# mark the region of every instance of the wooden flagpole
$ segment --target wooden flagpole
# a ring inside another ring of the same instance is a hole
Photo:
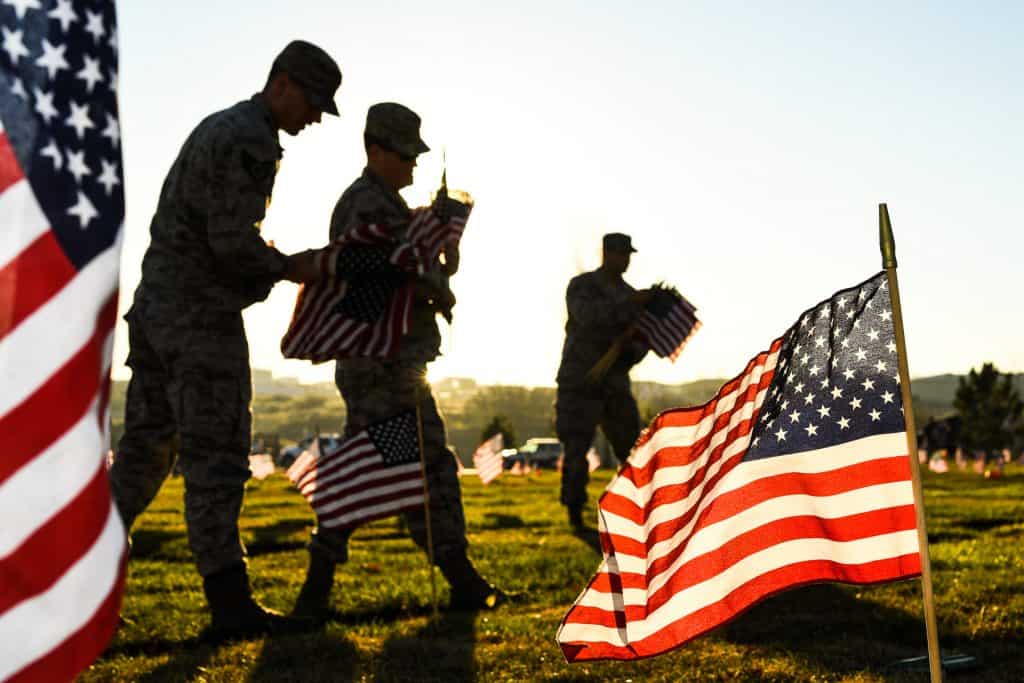
[[[431,592],[433,616],[438,617],[438,607],[436,583],[436,574],[434,558],[434,548],[432,536],[432,527],[430,509],[430,500],[425,459],[425,455],[420,390],[419,384],[417,384],[414,392],[416,408],[416,416],[421,472],[423,483],[424,507],[430,574]]]
[[[886,203],[880,203],[879,207],[880,235],[880,245],[890,293],[898,359],[900,381],[905,420],[908,452],[911,468],[922,574],[921,576],[928,649],[929,666],[932,683],[942,683],[942,663],[939,645],[925,517],[921,472],[918,456],[918,449],[902,314],[898,285],[894,238]]]

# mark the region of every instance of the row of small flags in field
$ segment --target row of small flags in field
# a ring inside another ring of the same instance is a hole
[[[1013,462],[1013,454],[1009,449],[1005,449],[994,458],[990,458],[981,452],[970,457],[961,449],[957,449],[952,455],[952,463],[958,471],[970,471],[977,474],[981,474],[987,478],[1001,478],[1004,466]],[[919,462],[926,465],[930,471],[940,474],[951,471],[950,462],[950,454],[946,451],[940,451],[930,456],[926,450],[920,449],[918,453]],[[1017,463],[1024,464],[1024,453],[1017,458]]]
[[[472,457],[473,468],[465,468],[456,456],[458,471],[460,476],[475,473],[485,486],[496,479],[504,472],[519,476],[528,474],[538,469],[533,467],[527,462],[517,459],[512,466],[506,470],[504,464],[504,440],[502,434],[498,433],[488,439],[477,448]],[[591,448],[586,455],[588,470],[592,472],[600,467],[600,458],[595,449]],[[564,455],[559,457],[556,467],[557,471],[561,472]]]

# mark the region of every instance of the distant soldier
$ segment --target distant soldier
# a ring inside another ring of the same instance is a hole
[[[457,269],[458,253],[449,249],[443,263],[432,264],[426,275],[418,280],[409,331],[394,358],[357,357],[337,360],[335,382],[347,406],[346,438],[354,436],[368,426],[415,408],[418,394],[421,414],[435,562],[451,586],[451,607],[458,609],[484,609],[496,606],[505,596],[482,578],[468,558],[464,516],[454,454],[447,448],[446,429],[426,379],[426,365],[439,355],[440,337],[436,315],[449,312],[454,301],[446,279]],[[331,217],[330,237],[333,241],[361,224],[372,223],[388,226],[396,239],[404,238],[412,213],[398,191],[412,183],[417,156],[430,150],[420,137],[420,116],[396,102],[374,104],[368,111],[364,136],[367,164],[362,174],[347,188],[338,201]],[[347,561],[350,532],[319,528],[311,534],[309,569],[293,613],[299,616],[317,617],[326,612],[336,565]],[[428,549],[425,514],[422,509],[403,514],[412,538],[421,548]]]
[[[568,316],[561,363],[557,376],[556,431],[565,448],[561,479],[561,501],[568,509],[569,523],[577,530],[583,529],[582,509],[587,499],[586,486],[589,480],[587,454],[594,438],[596,427],[600,425],[620,461],[626,458],[641,429],[639,411],[630,389],[629,371],[647,353],[647,347],[633,338],[635,320],[653,294],[651,290],[636,290],[622,278],[635,251],[627,234],[612,233],[603,236],[603,259],[600,269],[576,276],[569,283],[566,295]],[[588,373],[616,341],[621,342],[623,350],[609,370],[599,379],[588,378]]]
[[[205,118],[188,137],[166,177],[151,226],[151,240],[142,265],[142,278],[127,316],[130,348],[127,364],[134,371],[127,391],[124,431],[110,475],[116,504],[127,528],[153,499],[177,459],[185,481],[185,515],[190,545],[212,614],[212,630],[219,635],[263,631],[281,623],[282,617],[262,608],[252,597],[237,523],[249,470],[251,381],[248,348],[241,313],[250,304],[264,300],[277,280],[309,281],[317,278],[312,251],[286,256],[265,242],[259,234],[281,157],[279,130],[294,136],[325,113],[338,114],[333,98],[341,80],[340,69],[327,53],[310,43],[294,40],[275,59],[264,89],[249,99]]]

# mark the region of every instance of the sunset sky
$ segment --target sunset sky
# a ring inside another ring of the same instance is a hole
[[[854,285],[880,269],[876,205],[887,201],[895,230],[912,375],[959,372],[992,360],[1004,371],[1023,371],[1024,147],[1024,5],[1012,3],[818,3],[658,2],[518,2],[504,10],[479,2],[193,2],[119,2],[120,90],[127,210],[122,267],[122,311],[131,303],[160,185],[184,138],[202,117],[259,91],[275,54],[293,37],[314,41],[336,57],[345,77],[337,99],[342,114],[294,138],[281,134],[285,154],[263,231],[286,253],[325,244],[332,205],[364,165],[361,135],[368,105],[399,100],[423,116],[423,137],[435,150],[421,158],[414,185],[403,193],[412,205],[423,204],[440,179],[442,147],[447,150],[450,185],[471,191],[478,202],[463,241],[461,269],[452,284],[460,304],[430,377],[464,376],[488,383],[552,385],[563,338],[565,285],[573,275],[598,266],[602,233],[627,231],[639,249],[626,279],[639,288],[661,279],[677,285],[697,307],[704,326],[676,364],[650,357],[633,372],[634,378],[670,383],[735,374],[804,310],[842,287]],[[253,366],[313,381],[330,379],[333,368],[282,359],[278,347],[297,289],[286,283],[245,313]],[[126,377],[127,336],[122,322],[115,343],[115,377]]]

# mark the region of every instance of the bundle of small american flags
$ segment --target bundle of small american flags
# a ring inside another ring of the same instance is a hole
[[[416,416],[409,410],[370,426],[330,450],[320,453],[320,439],[316,438],[312,447],[301,455],[287,471],[287,475],[314,509],[319,527],[338,529],[354,528],[370,521],[422,507],[424,502],[423,481],[419,456]]]
[[[439,254],[446,248],[458,245],[466,225],[468,209],[458,215],[441,219],[432,207],[414,208],[405,239],[396,240],[387,226],[376,224],[359,224],[323,250],[319,257],[320,281],[300,288],[290,324],[281,342],[284,357],[303,359],[317,363],[339,358],[366,356],[387,357],[395,354],[404,335],[408,332],[414,293],[414,277],[422,274],[437,262]]]
[[[639,335],[658,356],[663,358],[667,357],[674,362],[678,357],[689,340],[702,325],[696,316],[696,308],[674,288],[656,285],[653,289],[653,296],[639,317],[636,324]]]
[[[568,661],[631,659],[661,654],[732,619],[755,603],[781,590],[811,582],[834,581],[862,584],[914,577],[922,571],[891,304],[884,272],[855,287],[842,291],[813,307],[703,406],[666,411],[655,419],[599,502],[599,519],[604,559],[597,573],[564,618],[557,638]]]

